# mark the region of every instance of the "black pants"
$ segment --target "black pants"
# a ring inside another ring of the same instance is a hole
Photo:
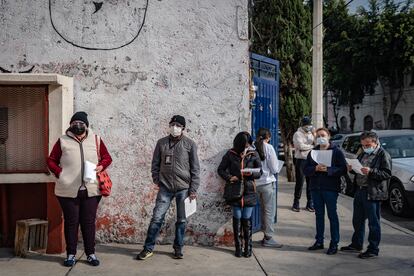
[[[309,184],[309,177],[305,177],[304,173],[303,171],[306,160],[302,159],[296,159],[295,166],[295,173],[296,181],[294,197],[295,201],[299,201],[301,197],[303,185],[306,179],[306,194],[308,202],[312,201]]]
[[[80,225],[84,243],[84,247],[86,255],[95,254],[95,227],[97,208],[102,196],[88,197],[87,190],[80,190],[76,198],[58,197],[58,199],[64,215],[64,230],[67,254],[71,254],[76,255],[76,251],[78,239],[78,230]]]

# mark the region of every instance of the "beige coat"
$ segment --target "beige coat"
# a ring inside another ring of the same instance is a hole
[[[78,142],[73,134],[69,131],[59,139],[62,152],[60,163],[62,170],[55,186],[55,195],[62,197],[76,198],[79,190],[83,184],[84,184],[88,192],[89,197],[101,195],[96,181],[87,183],[83,183],[83,179],[84,161],[89,161],[95,164],[98,164],[98,159],[95,141],[95,135],[89,128],[88,134],[82,142]],[[100,140],[98,136],[98,144]]]
[[[295,158],[298,159],[306,159],[309,153],[314,147],[314,137],[312,133],[313,132],[305,132],[302,127],[299,127],[297,131],[295,133],[293,137],[293,142],[295,150]]]

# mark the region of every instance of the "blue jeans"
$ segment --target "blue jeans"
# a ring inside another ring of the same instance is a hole
[[[145,250],[153,251],[155,245],[156,239],[159,233],[161,227],[164,221],[165,215],[169,208],[171,202],[174,197],[176,198],[177,214],[177,219],[176,224],[174,246],[173,244],[174,249],[181,249],[184,244],[184,239],[186,224],[185,206],[184,201],[188,194],[188,189],[183,190],[176,192],[170,192],[161,184],[158,192],[155,206],[153,211],[153,215],[148,229],[147,236],[144,246]]]
[[[339,242],[340,237],[339,228],[339,221],[337,211],[337,204],[338,192],[331,191],[317,190],[312,190],[312,197],[315,209],[316,225],[316,234],[315,238],[317,243],[323,244],[324,240],[325,218],[325,205],[326,207],[330,224],[331,239],[330,246],[337,246]]]
[[[240,218],[247,219],[251,218],[254,207],[243,207],[233,206],[233,217],[235,217],[237,219],[242,219]]]
[[[352,220],[354,229],[354,233],[352,237],[352,246],[359,248],[363,248],[364,237],[365,233],[365,222],[368,218],[369,234],[368,239],[369,243],[367,251],[378,255],[379,249],[378,247],[381,239],[380,212],[380,201],[372,201],[368,200],[367,190],[358,188],[354,196],[353,207],[353,218]]]

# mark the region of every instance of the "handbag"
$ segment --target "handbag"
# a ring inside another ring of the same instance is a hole
[[[239,200],[242,198],[244,191],[244,186],[242,181],[232,182],[229,181],[225,184],[223,197],[226,201],[227,202],[231,202]]]
[[[97,172],[97,177],[98,185],[101,195],[105,197],[109,196],[111,192],[112,186],[112,182],[108,173],[106,170],[104,170],[100,172]],[[100,152],[98,144],[98,138],[96,134],[95,136],[96,147],[98,158],[98,162],[102,161],[101,160]]]

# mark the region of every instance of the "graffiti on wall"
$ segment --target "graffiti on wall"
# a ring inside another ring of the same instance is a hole
[[[149,0],[67,0],[49,0],[49,9],[51,25],[57,34],[66,42],[76,47],[88,50],[113,50],[122,48],[134,42],[140,34],[145,23]]]

